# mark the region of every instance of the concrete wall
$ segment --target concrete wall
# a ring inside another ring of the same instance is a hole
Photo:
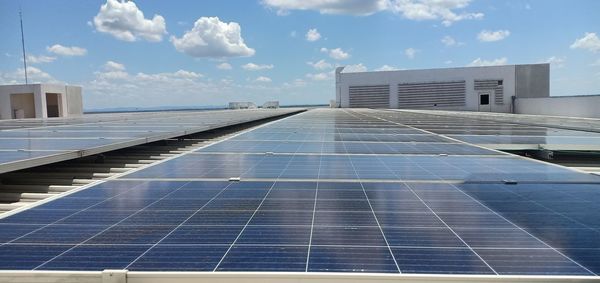
[[[473,67],[436,69],[412,70],[348,73],[341,73],[335,87],[341,89],[340,102],[341,107],[349,107],[349,86],[388,84],[390,85],[390,108],[398,108],[397,85],[401,83],[419,83],[434,82],[457,81],[466,81],[466,105],[463,107],[434,107],[426,109],[455,110],[461,110],[478,111],[479,107],[479,97],[478,92],[474,90],[474,80],[484,80],[488,79],[499,80],[503,80],[504,96],[504,104],[500,105],[494,103],[492,95],[491,99],[491,111],[496,112],[510,112],[511,96],[515,95],[514,91],[515,87],[515,65],[509,65],[505,66]]]
[[[82,94],[82,88],[78,86],[71,86],[48,84],[29,84],[27,85],[8,85],[0,86],[0,119],[12,119],[13,115],[13,111],[11,103],[11,94],[22,93],[34,93],[34,98],[35,118],[47,118],[47,112],[46,93],[54,93],[59,94],[60,100],[60,104],[59,106],[61,117],[75,116],[83,114]]]
[[[591,95],[587,96],[570,96],[558,97],[536,98],[518,98],[516,101],[516,113],[521,114],[560,116],[595,118],[600,118],[600,95]]]
[[[83,109],[82,88],[79,86],[66,86],[66,102],[67,116],[71,117],[75,116],[79,116],[83,115]]]
[[[336,104],[344,108],[349,106],[349,87],[353,86],[390,84],[390,108],[399,108],[397,93],[398,84],[405,83],[417,83],[462,81],[466,82],[465,106],[459,107],[446,107],[434,106],[422,109],[479,111],[479,91],[475,90],[474,80],[503,80],[503,104],[496,104],[494,100],[494,92],[492,91],[490,99],[491,112],[499,112],[508,113],[512,112],[511,97],[525,95],[529,97],[547,97],[549,93],[549,64],[535,64],[533,65],[514,65],[436,69],[388,71],[349,73],[336,71]],[[519,86],[519,93],[517,93],[517,82]],[[519,75],[515,71],[519,69]]]
[[[522,98],[549,97],[549,90],[550,86],[549,77],[549,72],[550,64],[533,64],[531,65],[516,65],[515,75],[516,77],[516,87],[515,92],[517,97]]]

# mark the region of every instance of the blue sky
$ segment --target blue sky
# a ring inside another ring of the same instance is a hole
[[[334,97],[333,71],[336,66],[348,65],[350,71],[406,69],[551,62],[551,95],[600,94],[600,1],[592,0],[569,1],[541,0],[533,1],[431,0],[305,0],[138,1],[126,3],[115,0],[91,1],[0,1],[0,83],[23,83],[18,11],[20,6],[23,12],[30,77],[34,82],[62,82],[84,86],[84,103],[86,108],[221,105],[233,100],[261,102],[277,99],[284,104],[309,104],[326,103]]]

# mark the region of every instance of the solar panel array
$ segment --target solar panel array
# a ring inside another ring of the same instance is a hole
[[[202,149],[65,196],[0,220],[0,269],[41,270],[84,270],[127,269],[133,271],[223,271],[342,272],[520,275],[571,275],[594,276],[600,272],[600,204],[594,201],[600,196],[600,178],[561,167],[493,151],[453,140],[392,121],[381,120],[386,111],[321,109],[308,111],[264,126]],[[242,178],[239,183],[228,178]]]
[[[528,121],[526,117],[520,119],[532,125],[511,123],[491,120],[494,116],[489,117],[488,120],[463,117],[446,113],[439,115],[415,112],[398,112],[390,111],[382,115],[387,119],[410,126],[447,136],[462,141],[474,144],[486,145],[486,147],[507,150],[536,150],[541,147],[550,150],[600,150],[600,132],[562,129],[535,125],[536,121]],[[382,116],[381,112],[376,116]]]
[[[298,111],[298,109],[268,109],[270,110],[214,111],[174,112],[158,112],[86,115],[79,118],[33,119],[0,121],[0,173],[26,168],[103,152],[164,139],[235,124],[281,115]]]

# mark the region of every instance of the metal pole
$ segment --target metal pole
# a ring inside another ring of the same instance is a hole
[[[19,13],[20,19],[21,34],[22,44],[23,60],[24,70],[25,80],[25,84],[28,84],[28,76],[27,71],[26,54],[25,50],[24,33],[23,28],[22,13],[20,9]]]

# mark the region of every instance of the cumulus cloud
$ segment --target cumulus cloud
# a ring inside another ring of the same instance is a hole
[[[62,83],[56,79],[48,73],[36,67],[28,66],[27,70],[28,82],[31,83]],[[25,83],[24,74],[24,68],[18,68],[17,70],[10,72],[0,72],[0,84],[20,84]]]
[[[414,48],[408,48],[404,50],[404,54],[410,59],[413,59],[419,51],[420,50],[418,50]]]
[[[313,10],[318,11],[323,14],[345,14],[362,16],[366,16],[384,10],[388,8],[388,0],[329,0],[325,1],[311,0],[263,0],[262,3],[267,7],[272,8],[277,10],[278,15],[287,15],[290,10]]]
[[[499,30],[495,31],[483,30],[478,35],[478,40],[484,42],[490,42],[499,41],[504,39],[510,35],[510,31],[506,30]]]
[[[485,15],[482,13],[461,12],[457,11],[465,8],[470,4],[471,0],[392,0],[390,2],[391,10],[402,15],[406,19],[419,21],[424,20],[441,20],[444,26],[449,26],[458,21],[473,19],[482,19]]]
[[[392,71],[399,70],[399,68],[392,66],[390,66],[386,64],[387,65],[384,65],[374,70],[377,71]]]
[[[221,63],[217,65],[216,64],[217,69],[224,70],[229,70],[233,69],[232,65],[226,62],[222,62],[224,63]]]
[[[319,40],[321,37],[321,35],[316,28],[312,29],[309,29],[306,34],[305,37],[307,41],[313,42]]]
[[[256,82],[264,83],[268,83],[272,82],[272,79],[268,77],[264,76],[260,76],[256,78],[255,81]]]
[[[41,55],[37,56],[33,55],[27,55],[27,63],[36,64],[46,63],[50,63],[56,60],[58,58],[49,56]]]
[[[368,68],[361,63],[354,65],[346,65],[342,72],[345,73],[365,72],[366,72]]]
[[[491,60],[484,60],[480,58],[478,58],[473,61],[466,66],[491,66],[506,65],[507,63],[507,58],[505,57],[501,57],[503,58],[499,58]]]
[[[443,25],[449,26],[458,21],[473,19],[482,19],[485,14],[478,12],[464,12],[472,0],[328,0],[324,1],[316,0],[262,0],[264,6],[277,10],[278,15],[287,15],[292,10],[310,10],[317,11],[323,14],[340,14],[365,16],[384,11],[388,11],[398,14],[407,19],[420,21],[423,20],[441,20]]]
[[[132,42],[141,38],[148,41],[155,42],[161,41],[163,36],[167,33],[165,21],[161,15],[154,15],[152,19],[146,19],[143,12],[137,6],[133,1],[127,1],[107,0],[107,2],[101,6],[98,14],[94,17],[93,22],[97,31],[107,33],[120,40]]]
[[[85,48],[74,46],[65,46],[58,44],[56,44],[45,48],[47,51],[61,56],[83,56],[87,54],[87,50]]]
[[[266,70],[273,69],[274,67],[274,65],[270,64],[269,65],[265,64],[258,64],[252,63],[248,63],[244,65],[241,67],[245,70],[252,71]]]
[[[564,57],[562,57],[552,56],[548,58],[540,61],[540,63],[547,63],[552,64],[550,65],[556,69],[559,69],[564,67],[566,62],[566,58]]]
[[[572,49],[584,49],[595,53],[596,52],[600,51],[600,38],[595,34],[597,33],[592,33],[586,32],[584,36],[582,38],[576,39],[574,43],[569,47]]]
[[[193,28],[185,33],[180,39],[172,35],[170,40],[178,51],[194,57],[210,57],[214,58],[233,57],[247,57],[255,54],[255,50],[246,45],[241,35],[241,28],[239,24],[235,22],[226,23],[220,21],[218,17],[201,17],[195,23]]]
[[[309,61],[307,64],[318,70],[320,70],[329,69],[333,67],[332,64],[327,62],[323,59],[316,62]]]
[[[339,60],[344,60],[350,58],[350,54],[340,48],[330,49],[325,48],[321,48],[320,51],[324,53],[327,53],[332,59]]]
[[[125,66],[123,64],[112,61],[107,61],[103,66],[105,70],[110,71],[121,71],[125,70]]]
[[[462,42],[457,41],[457,40],[450,36],[444,36],[441,40],[441,42],[446,46],[448,47],[461,46],[465,44]]]
[[[321,81],[332,80],[333,78],[333,72],[322,72],[318,73],[312,73],[306,74],[306,77],[312,80],[317,81]]]

